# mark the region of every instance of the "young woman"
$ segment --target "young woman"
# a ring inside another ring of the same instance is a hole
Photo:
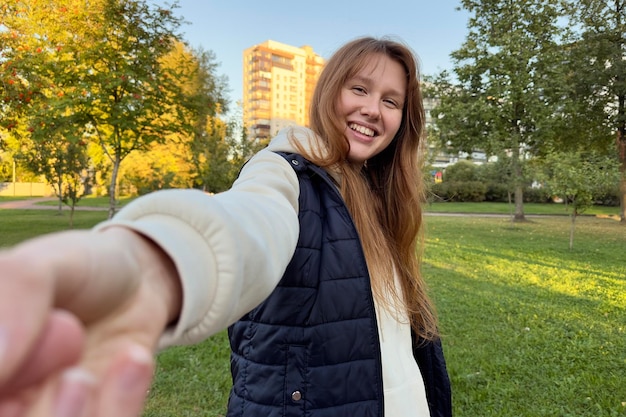
[[[173,345],[198,342],[229,326],[233,383],[227,416],[391,416],[396,417],[451,416],[450,387],[433,310],[418,268],[423,186],[420,174],[421,143],[424,118],[416,60],[409,47],[388,39],[359,38],[341,47],[327,63],[318,82],[311,107],[311,128],[290,128],[278,134],[268,147],[249,160],[231,190],[211,197],[194,190],[167,190],[142,197],[123,209],[114,219],[88,231],[62,232],[26,242],[0,255],[0,415],[9,417],[25,415],[84,416],[139,416],[153,368],[153,351]]]

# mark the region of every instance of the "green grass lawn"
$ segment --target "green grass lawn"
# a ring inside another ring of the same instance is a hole
[[[69,211],[65,211],[61,213],[55,210],[32,210],[0,209],[0,247],[13,245],[29,238],[44,234],[69,228]],[[101,221],[106,220],[107,216],[107,211],[76,211],[74,214],[74,229],[80,229],[90,227]]]
[[[108,196],[98,197],[88,196],[80,199],[76,206],[81,207],[95,207],[108,208],[109,204],[109,200]],[[0,203],[4,202],[26,200],[36,198],[42,198],[40,197],[26,197],[0,196]],[[137,197],[119,197],[117,200],[117,206],[120,207]],[[58,200],[51,200],[49,201],[38,202],[37,205],[52,206],[58,206]],[[52,196],[51,198],[55,199],[56,197]]]
[[[574,249],[568,250],[569,219],[565,218],[539,218],[527,223],[513,225],[505,219],[429,217],[423,272],[428,281],[439,312],[448,365],[453,385],[455,416],[529,416],[625,416],[626,410],[626,228],[613,220],[584,217],[578,220]]]
[[[424,256],[423,271],[438,309],[444,346],[453,387],[455,417],[571,417],[626,416],[626,227],[611,219],[586,216],[578,219],[573,250],[568,249],[570,220],[566,217],[538,217],[524,223],[512,223],[506,218],[427,216],[426,221],[426,250]],[[155,379],[148,397],[144,417],[223,416],[230,386],[228,345],[225,331],[198,345],[173,348],[159,354]],[[0,241],[4,246],[44,232],[67,228],[67,218],[48,211],[0,210]],[[103,212],[77,212],[77,227],[87,227],[107,217]]]
[[[426,205],[425,211],[436,213],[442,212],[455,213],[478,213],[501,214],[511,214],[513,207],[506,203],[481,202],[477,203],[467,202],[462,203],[454,202],[433,202]],[[570,215],[569,207],[563,204],[550,204],[524,203],[524,210],[525,214],[534,215]],[[79,207],[93,207],[108,208],[109,204],[109,197],[95,197],[90,196],[80,199],[77,205]],[[595,206],[586,211],[583,215],[594,215],[615,216],[619,215],[619,207]],[[116,202],[120,208],[137,197],[120,197]],[[6,197],[0,196],[0,202],[29,199],[27,197]],[[36,203],[40,205],[53,206],[59,205],[57,201],[45,201],[45,202]]]
[[[472,213],[509,214],[512,214],[514,207],[506,203],[482,202],[465,202],[461,203],[453,202],[434,202],[426,205],[425,212]],[[551,204],[524,203],[524,213],[528,215],[570,215],[570,207],[563,204],[559,204],[555,203]],[[594,206],[585,211],[583,215],[598,215],[615,216],[619,215],[619,207],[598,206]]]
[[[26,199],[31,197],[17,196],[0,196],[0,203],[5,202],[14,201],[18,201]]]
[[[109,208],[109,200],[108,195],[104,197],[85,197],[80,199],[77,204],[77,207],[90,207]],[[133,199],[129,197],[122,197],[117,199],[117,206],[118,208],[123,206]],[[36,203],[40,205],[45,205],[54,206],[58,205],[58,201],[45,201],[45,202]]]

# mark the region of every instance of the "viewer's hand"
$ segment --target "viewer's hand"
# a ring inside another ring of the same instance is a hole
[[[176,318],[180,309],[181,291],[174,267],[169,259],[149,241],[130,231],[117,226],[100,232],[80,231],[58,233],[28,241],[10,250],[0,252],[0,417],[44,416],[75,417],[123,417],[140,415],[153,372],[153,354],[156,343],[167,323]]]

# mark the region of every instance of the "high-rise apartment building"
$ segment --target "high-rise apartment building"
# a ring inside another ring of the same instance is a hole
[[[245,50],[243,54],[243,102],[244,122],[251,138],[267,138],[273,136],[282,128],[292,125],[299,125],[308,126],[309,118],[309,108],[314,88],[325,60],[315,53],[310,46],[296,47],[273,41],[268,40],[260,44],[255,45]]]

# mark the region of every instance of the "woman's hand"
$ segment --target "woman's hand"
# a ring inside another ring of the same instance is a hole
[[[180,311],[181,291],[175,268],[170,259],[148,239],[121,227],[111,227],[102,231],[78,231],[58,233],[31,240],[0,253],[0,417],[44,416],[89,417],[110,416],[122,417],[140,415],[153,372],[153,354],[157,340],[168,323],[175,319]]]

